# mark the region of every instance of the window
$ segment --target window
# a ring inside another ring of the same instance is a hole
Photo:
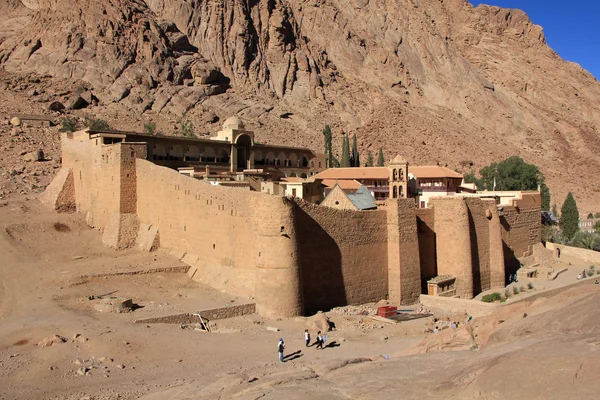
[[[297,197],[297,193],[295,188],[293,189],[292,190],[292,195],[293,197]]]

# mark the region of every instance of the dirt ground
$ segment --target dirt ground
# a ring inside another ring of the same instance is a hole
[[[0,203],[0,399],[287,399],[458,398],[596,398],[600,388],[600,286],[589,279],[552,297],[534,296],[531,301],[515,301],[488,317],[475,320],[456,329],[444,329],[438,334],[432,333],[433,319],[443,313],[433,310],[435,316],[394,324],[375,321],[361,311],[374,312],[375,305],[348,307],[327,313],[337,328],[330,333],[327,349],[305,348],[302,334],[308,323],[306,318],[271,320],[252,315],[211,322],[213,333],[167,324],[139,324],[133,320],[252,302],[222,293],[190,280],[182,270],[182,262],[162,252],[112,251],[101,244],[101,232],[88,227],[79,214],[55,214],[34,200],[23,197]],[[137,307],[132,313],[104,313],[94,310],[97,295],[131,298]],[[276,346],[279,337],[286,339],[286,363],[278,363]],[[57,334],[67,341],[42,347],[37,344]],[[266,329],[276,326],[278,333]]]

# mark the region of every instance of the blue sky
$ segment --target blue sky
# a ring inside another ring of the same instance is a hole
[[[569,1],[559,0],[489,0],[485,1],[469,0],[473,5],[484,4],[499,6],[505,8],[517,8],[525,11],[534,23],[543,26],[548,45],[558,53],[563,59],[576,62],[593,74],[596,78],[600,80],[600,0],[573,0]]]

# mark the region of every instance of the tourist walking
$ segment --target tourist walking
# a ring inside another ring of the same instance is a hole
[[[309,329],[305,329],[304,335],[306,346],[307,347],[309,347],[310,339],[310,334],[308,330]]]
[[[285,347],[284,342],[282,338],[279,339],[278,348],[279,362],[282,363],[284,362],[284,351]]]
[[[321,335],[321,331],[318,331],[316,342],[317,346],[316,348],[319,349],[323,349],[323,337]]]

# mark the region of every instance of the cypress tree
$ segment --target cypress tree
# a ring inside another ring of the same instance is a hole
[[[579,214],[576,202],[571,192],[569,192],[562,206],[561,211],[561,218],[559,224],[562,231],[564,237],[570,240],[579,229]]]
[[[366,167],[373,167],[374,165],[374,159],[373,154],[369,149],[368,154],[368,158],[366,163]]]
[[[332,150],[332,135],[330,127],[326,124],[323,130],[323,131],[325,146],[325,154],[329,157],[330,163],[329,167],[333,166],[332,159],[333,159]]]
[[[381,146],[379,149],[378,155],[377,166],[384,166],[385,162],[385,161],[383,153]]]
[[[349,167],[351,166],[350,157],[350,152],[348,135],[344,134],[343,135],[342,150],[342,154],[340,164],[341,167]]]
[[[353,167],[360,167],[360,158],[357,146],[357,141],[356,134],[354,134],[353,137],[353,141],[352,154],[351,158]]]

